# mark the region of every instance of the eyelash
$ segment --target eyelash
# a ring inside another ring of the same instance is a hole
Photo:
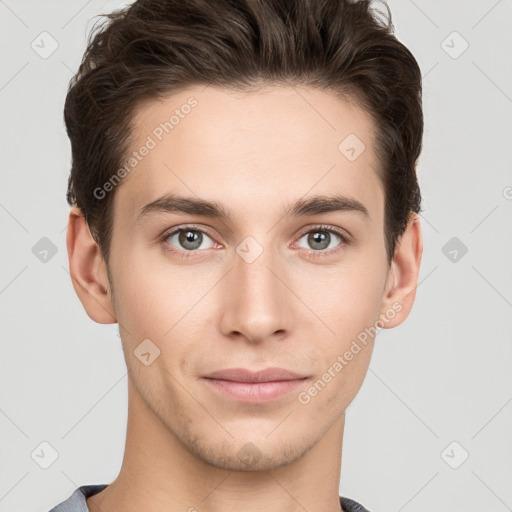
[[[311,250],[307,251],[310,255],[310,257],[315,258],[328,256],[338,252],[346,245],[350,243],[349,238],[340,230],[331,226],[323,225],[319,225],[308,229],[302,233],[298,238],[298,240],[308,233],[316,231],[327,232],[337,235],[341,239],[341,244],[336,248],[328,250],[321,250],[317,251]],[[165,241],[170,237],[182,231],[196,231],[205,234],[213,239],[213,238],[206,230],[198,228],[196,225],[190,224],[192,225],[185,225],[164,234],[159,240],[164,244],[164,250],[183,258],[192,258],[197,257],[198,250],[191,251],[187,251],[176,249]],[[210,249],[205,249],[202,251],[206,251]]]

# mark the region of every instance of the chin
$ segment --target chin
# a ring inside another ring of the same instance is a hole
[[[209,464],[221,469],[240,472],[259,471],[269,471],[294,462],[299,459],[313,447],[314,443],[310,446],[303,443],[292,445],[288,442],[284,442],[276,436],[273,440],[267,440],[263,438],[261,442],[257,440],[251,441],[248,436],[243,440],[235,440],[223,441],[217,446],[212,446],[212,439],[208,438],[202,442],[196,439],[195,443],[186,443],[190,451],[198,458]]]

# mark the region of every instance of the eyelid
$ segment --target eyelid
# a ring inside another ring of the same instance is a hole
[[[337,234],[344,242],[349,243],[351,240],[351,236],[344,230],[335,226],[324,224],[315,224],[305,228],[301,232],[299,238],[312,231],[325,231]]]
[[[323,230],[336,233],[348,243],[351,239],[351,235],[344,230],[335,226],[323,224],[314,224],[303,228],[298,236],[298,239],[313,230]],[[179,231],[188,229],[195,230],[205,233],[212,238],[214,237],[210,231],[209,228],[200,226],[197,224],[191,223],[187,224],[179,225],[164,231],[160,238],[166,238]]]
[[[165,231],[161,236],[161,238],[167,238],[172,235],[180,231],[189,230],[199,231],[206,234],[212,238],[212,234],[210,232],[208,228],[197,225],[197,224],[192,223],[190,224],[186,224],[175,226]]]

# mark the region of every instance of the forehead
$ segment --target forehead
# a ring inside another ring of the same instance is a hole
[[[139,109],[133,120],[133,142],[131,150],[137,153],[137,162],[126,175],[114,198],[115,212],[123,211],[123,218],[133,221],[144,205],[169,192],[220,202],[229,205],[229,210],[249,217],[278,211],[282,204],[310,195],[339,193],[356,198],[368,208],[371,217],[378,219],[383,209],[383,195],[373,143],[374,126],[371,117],[353,103],[340,99],[325,91],[309,88],[277,86],[265,87],[256,92],[235,92],[218,87],[192,87],[162,99],[148,102]]]

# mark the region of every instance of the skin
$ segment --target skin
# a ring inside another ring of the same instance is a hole
[[[307,404],[299,403],[298,393],[311,387],[349,348],[358,335],[386,314],[385,329],[394,327],[405,321],[413,305],[423,247],[418,216],[413,214],[389,266],[386,258],[384,232],[384,196],[372,139],[374,125],[368,113],[322,90],[267,86],[257,92],[236,92],[210,87],[193,87],[162,100],[148,103],[135,115],[135,148],[140,147],[155,128],[193,95],[199,104],[128,174],[114,192],[114,227],[109,266],[114,296],[104,260],[78,208],[71,208],[67,238],[70,271],[74,287],[89,317],[100,324],[118,322],[128,371],[128,421],[125,452],[120,474],[105,490],[86,500],[91,511],[203,511],[339,512],[339,488],[345,411],[360,389],[368,369],[374,342],[372,336],[362,350]],[[207,387],[201,377],[216,370],[240,366],[253,370],[278,366],[310,377],[297,390],[269,403],[245,404],[224,397]],[[229,221],[189,214],[159,213],[135,223],[140,208],[165,193],[170,192],[222,202],[233,216]],[[369,217],[353,211],[323,213],[310,217],[282,217],[285,206],[299,198],[335,193],[357,199],[368,209]],[[162,241],[159,235],[190,222],[207,231],[194,257],[186,259],[164,249],[170,245],[185,254],[177,235]],[[321,223],[350,233],[350,243],[344,243],[333,233],[328,248],[317,248],[307,236]],[[339,143],[352,132],[367,146],[357,159],[350,162],[338,149]],[[160,355],[147,367],[133,353],[147,337],[160,349]],[[235,250],[249,235],[259,242],[263,252],[249,264]],[[255,456],[241,457],[243,447]],[[394,303],[401,309],[389,318]]]

